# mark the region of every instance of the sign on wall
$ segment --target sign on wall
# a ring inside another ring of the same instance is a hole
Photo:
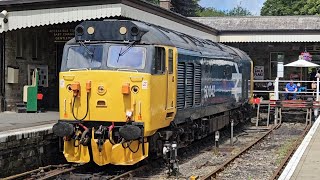
[[[254,79],[257,80],[263,80],[264,78],[264,66],[255,66],[254,69]]]
[[[73,38],[74,38],[75,34],[74,33],[74,29],[72,28],[55,28],[57,29],[53,29],[49,30],[49,32],[54,38],[54,42],[66,42]]]

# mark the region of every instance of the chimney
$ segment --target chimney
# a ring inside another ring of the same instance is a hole
[[[164,8],[168,10],[172,9],[171,8],[171,0],[160,0],[160,7]]]

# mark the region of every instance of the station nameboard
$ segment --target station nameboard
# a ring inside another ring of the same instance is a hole
[[[49,32],[54,38],[54,42],[66,42],[73,38],[74,38],[74,29],[72,28],[55,28],[57,29],[53,29],[49,30]]]

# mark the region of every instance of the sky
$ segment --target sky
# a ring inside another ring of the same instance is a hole
[[[263,4],[266,0],[200,0],[199,4],[203,7],[211,7],[216,9],[225,11],[230,10],[237,6],[238,5],[247,9],[254,15],[260,15],[260,11]]]

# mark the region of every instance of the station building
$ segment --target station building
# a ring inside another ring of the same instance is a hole
[[[74,37],[74,29],[76,25],[85,20],[122,19],[132,19],[154,24],[195,36],[236,47],[247,52],[254,62],[255,66],[263,69],[263,73],[259,75],[258,79],[273,79],[276,74],[276,66],[279,61],[286,63],[297,60],[300,53],[306,51],[312,54],[312,61],[320,64],[320,36],[318,24],[320,20],[316,17],[311,16],[281,17],[229,17],[187,18],[164,8],[169,8],[168,0],[161,0],[161,7],[155,6],[151,4],[136,0],[80,0],[76,1],[64,0],[26,0],[22,1],[10,0],[0,1],[0,97],[0,111],[14,111],[17,103],[22,102],[23,87],[31,83],[31,75],[34,68],[40,69],[40,79],[39,83],[46,97],[46,105],[49,110],[58,110],[58,77],[64,43]],[[285,76],[292,72],[287,71]],[[304,71],[305,77],[308,71]]]
[[[258,79],[275,79],[277,75],[277,66],[278,62],[283,62],[285,64],[298,60],[301,53],[308,52],[312,57],[312,62],[320,65],[320,28],[318,25],[320,21],[319,16],[260,16],[252,17],[248,16],[244,17],[196,17],[192,19],[219,30],[218,41],[225,44],[236,47],[246,52],[250,56],[254,63],[254,66],[258,69],[262,69],[263,73],[257,74],[255,78]],[[288,80],[290,79],[290,74],[300,74],[301,68],[287,67],[285,70],[283,79]],[[308,80],[308,72],[311,69],[303,68],[302,75],[302,80]]]

